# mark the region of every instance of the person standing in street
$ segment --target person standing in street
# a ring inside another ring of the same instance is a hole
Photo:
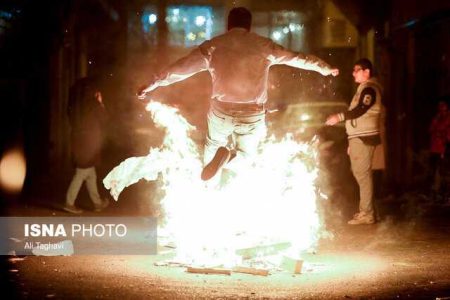
[[[382,95],[382,87],[373,76],[373,67],[371,61],[366,58],[362,58],[354,64],[353,73],[354,81],[359,84],[352,100],[348,111],[332,115],[327,118],[326,124],[332,126],[344,120],[349,142],[348,152],[350,159],[352,172],[359,186],[359,212],[347,223],[351,225],[368,224],[372,224],[376,222],[374,209],[373,196],[372,164],[375,147],[381,143],[380,132],[380,118],[383,107],[381,99]]]
[[[448,191],[447,183],[445,179],[445,160],[449,159],[445,156],[449,149],[447,149],[450,138],[450,114],[448,111],[448,104],[444,101],[439,101],[437,108],[437,112],[432,121],[429,127],[430,139],[430,156],[429,163],[430,169],[428,177],[427,184],[431,189],[432,198],[436,198],[437,195],[445,195]]]
[[[97,186],[97,176],[95,166],[99,161],[101,153],[103,141],[103,128],[105,116],[105,110],[103,102],[102,95],[97,82],[92,78],[84,78],[77,81],[70,91],[70,96],[68,108],[69,121],[71,126],[71,138],[72,160],[75,166],[75,172],[67,191],[65,204],[63,209],[71,213],[82,213],[82,210],[75,206],[75,202],[83,182],[86,182],[86,184],[89,196],[94,205],[94,211],[100,211],[107,207],[109,203],[108,199],[102,200],[99,194]]]

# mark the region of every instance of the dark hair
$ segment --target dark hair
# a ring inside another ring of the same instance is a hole
[[[356,65],[360,66],[363,70],[369,69],[370,71],[370,75],[372,78],[373,74],[373,66],[370,60],[366,58],[362,58],[357,61],[356,61],[354,65]]]
[[[232,9],[229,13],[228,18],[228,30],[229,30],[236,27],[246,28],[244,29],[250,30],[251,26],[252,18],[252,16],[249,10],[243,7],[237,7]]]

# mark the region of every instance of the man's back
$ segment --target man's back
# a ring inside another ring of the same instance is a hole
[[[271,65],[282,64],[306,70],[310,70],[318,72],[325,76],[330,75],[337,76],[338,69],[332,69],[327,63],[312,55],[307,55],[288,50],[268,39],[250,32],[244,28],[236,27],[221,35],[203,43],[188,55],[180,59],[163,71],[145,88],[141,89],[138,93],[141,99],[145,98],[145,94],[161,86],[166,86],[185,79],[199,72],[208,71],[212,77],[212,97],[216,100],[224,102],[261,104],[267,101],[267,86],[268,72]]]
[[[261,103],[265,101],[267,97],[267,84],[268,70],[271,64],[269,59],[274,47],[274,43],[270,40],[257,35],[241,28],[235,28],[213,39],[202,44],[200,47],[202,53],[208,61],[208,70],[212,77],[213,91],[212,96],[218,100],[228,102],[253,102]]]

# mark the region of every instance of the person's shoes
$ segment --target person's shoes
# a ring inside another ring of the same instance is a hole
[[[107,199],[102,199],[102,200],[101,204],[97,205],[95,203],[94,212],[99,212],[103,210],[109,206],[109,200]]]
[[[63,210],[74,214],[80,214],[84,211],[78,208],[73,205],[69,205],[65,204],[67,205],[63,206]]]
[[[228,162],[229,162],[234,159],[237,155],[237,151],[235,149],[231,149],[230,151],[229,149],[230,155],[230,156],[228,160]]]
[[[362,213],[358,213],[356,214],[355,214],[352,220],[348,221],[348,224],[353,225],[373,224],[375,223],[375,219],[373,215]]]
[[[210,179],[215,176],[222,167],[230,160],[230,155],[231,157],[230,151],[225,147],[219,147],[215,155],[211,161],[203,168],[201,175],[201,179],[205,181]]]

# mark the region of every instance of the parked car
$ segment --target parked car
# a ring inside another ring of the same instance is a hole
[[[304,102],[296,104],[290,104],[285,109],[269,114],[268,118],[269,132],[274,134],[277,136],[282,136],[289,132],[297,139],[303,141],[309,141],[313,136],[318,135],[326,140],[339,140],[345,138],[345,129],[343,123],[331,127],[325,125],[326,118],[331,114],[341,112],[347,110],[347,104],[343,102],[331,101],[316,101],[312,102]]]

